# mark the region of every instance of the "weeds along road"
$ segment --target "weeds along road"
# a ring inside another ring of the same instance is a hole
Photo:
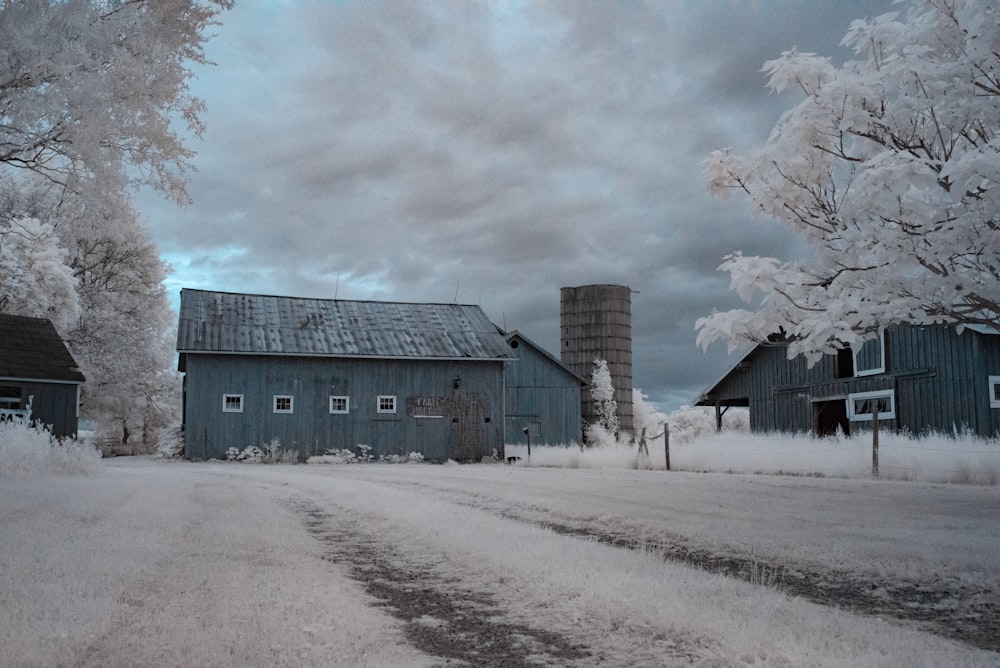
[[[923,664],[997,665],[998,568],[995,562],[1000,496],[998,488],[641,471],[540,469],[501,466],[366,465],[326,466],[196,464],[125,458],[109,461],[99,476],[61,479],[58,485],[24,481],[2,487],[5,571],[0,580],[0,661],[5,665],[189,665],[549,666]]]

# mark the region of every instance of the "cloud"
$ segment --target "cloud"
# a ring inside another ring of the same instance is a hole
[[[207,50],[216,66],[198,69],[194,90],[208,104],[204,139],[191,144],[199,154],[189,191],[195,203],[181,209],[143,192],[139,201],[163,253],[176,269],[170,283],[225,290],[341,298],[480,303],[491,317],[557,353],[560,286],[618,282],[638,290],[633,303],[635,381],[654,401],[669,407],[686,395],[688,403],[730,363],[721,347],[705,355],[694,346],[694,320],[735,303],[716,267],[733,250],[791,258],[803,251],[775,222],[753,221],[746,202],[713,200],[705,192],[700,165],[712,148],[761,143],[788,101],[767,92],[761,65],[792,46],[845,58],[837,45],[850,20],[882,8],[882,2],[592,2],[435,3],[349,2],[240,3],[225,16]]]

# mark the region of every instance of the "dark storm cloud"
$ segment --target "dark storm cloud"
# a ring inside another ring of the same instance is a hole
[[[205,140],[194,143],[199,171],[189,185],[194,204],[181,210],[145,195],[140,201],[166,258],[177,269],[171,285],[304,296],[479,303],[498,324],[518,330],[557,354],[560,286],[615,282],[633,287],[634,383],[667,409],[690,401],[732,363],[721,346],[704,355],[694,344],[696,318],[737,304],[717,266],[733,250],[791,258],[803,250],[774,222],[753,223],[746,201],[716,201],[705,193],[700,164],[714,147],[750,147],[763,141],[788,100],[768,94],[762,63],[793,47],[845,59],[838,42],[852,19],[885,11],[885,2],[751,2],[522,2],[500,3],[244,2],[224,17],[207,51],[217,66],[198,70],[195,91],[208,105]]]

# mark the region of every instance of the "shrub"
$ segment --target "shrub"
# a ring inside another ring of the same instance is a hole
[[[157,439],[156,449],[156,453],[159,457],[166,458],[177,458],[183,455],[185,444],[185,440],[184,433],[180,427],[176,427],[162,431]]]
[[[282,450],[280,439],[274,438],[262,447],[250,446],[241,451],[237,448],[231,446],[226,453],[226,460],[252,463],[274,464],[279,463],[299,463],[299,451],[290,449]]]
[[[101,458],[100,452],[90,445],[71,439],[58,440],[43,426],[36,424],[31,425],[17,422],[1,422],[0,427],[0,474],[31,476],[49,474],[92,474],[99,470]]]

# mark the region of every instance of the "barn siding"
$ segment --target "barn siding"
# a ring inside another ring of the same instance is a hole
[[[434,461],[454,458],[477,459],[503,449],[503,361],[449,361],[322,358],[252,355],[186,354],[185,414],[186,456],[193,459],[223,458],[230,447],[241,449],[279,438],[283,448],[298,450],[302,456],[321,454],[330,449],[358,450],[358,445],[370,445],[375,456],[402,455],[415,451]],[[240,394],[244,396],[243,413],[222,412],[223,394]],[[273,395],[293,395],[293,414],[277,414],[272,411]],[[349,414],[330,414],[329,396],[349,396]],[[396,396],[396,414],[378,413],[376,403],[378,395]],[[459,378],[459,389],[454,388],[454,378]]]
[[[51,382],[43,380],[19,379],[0,379],[0,385],[21,387],[24,406],[31,400],[31,420],[47,426],[56,438],[76,437],[78,426],[78,406],[79,384],[67,382]]]
[[[967,331],[960,336],[951,328],[937,327],[903,327],[893,332],[893,354],[906,362],[890,370],[897,379],[898,401],[902,411],[900,427],[909,432],[917,434],[929,431],[948,432],[971,430],[983,434],[994,433],[988,415],[988,374],[984,370],[984,361],[979,349],[983,340],[996,338]]]
[[[885,373],[836,379],[836,355],[825,356],[811,370],[803,359],[786,360],[786,346],[779,344],[758,346],[698,402],[705,406],[716,402],[736,405],[745,398],[750,407],[750,423],[753,431],[809,432],[814,429],[813,407],[817,401],[846,399],[849,394],[878,390],[893,390],[897,419],[883,421],[882,427],[918,434],[930,431],[949,433],[970,430],[982,436],[992,436],[1000,433],[1000,410],[989,406],[989,375],[1000,375],[1000,335],[968,330],[959,335],[954,328],[939,326],[918,327],[900,326],[885,334]],[[868,342],[861,355],[862,365],[872,363],[872,342]],[[852,429],[870,429],[870,421],[852,422]]]
[[[523,429],[530,428],[532,444],[562,444],[579,443],[581,439],[581,379],[554,361],[528,341],[519,336],[510,336],[508,343],[518,343],[511,348],[518,360],[506,368],[505,376],[506,412],[505,424],[506,442],[513,444],[522,444],[527,441]]]
[[[975,386],[977,394],[981,429],[986,429],[989,433],[1000,434],[1000,408],[990,408],[990,389],[987,377],[1000,375],[1000,337],[992,336],[976,336],[975,340],[977,344],[977,367],[980,371]]]

